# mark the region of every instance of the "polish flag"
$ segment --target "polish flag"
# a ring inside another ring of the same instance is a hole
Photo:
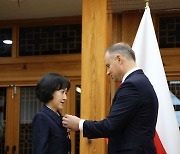
[[[138,67],[142,68],[152,84],[154,88],[158,98],[159,102],[159,107],[157,123],[156,128],[155,142],[158,154],[180,154],[180,133],[175,113],[170,95],[165,73],[160,53],[155,33],[149,7],[147,6],[145,9],[142,19],[140,24],[132,47],[135,52],[136,58],[136,60]]]

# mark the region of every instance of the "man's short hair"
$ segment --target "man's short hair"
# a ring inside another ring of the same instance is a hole
[[[134,51],[132,49],[128,44],[121,42],[122,43],[117,43],[113,45],[109,48],[108,49],[106,52],[107,52],[111,55],[116,54],[114,53],[119,53],[120,54],[128,59],[133,59],[135,61],[136,60]]]

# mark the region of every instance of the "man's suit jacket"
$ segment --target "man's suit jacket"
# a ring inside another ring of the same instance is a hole
[[[62,118],[61,114],[60,116],[54,112],[46,106],[44,106],[41,111],[42,112],[37,113],[33,119],[32,128],[33,149],[33,154],[68,154],[68,151],[70,151],[70,141],[66,130],[62,125]]]
[[[83,127],[83,136],[91,139],[96,138],[109,138],[108,149],[108,154],[156,154],[156,149],[154,144],[154,140],[155,128],[157,119],[158,107],[158,100],[155,92],[151,84],[148,79],[144,74],[142,70],[138,70],[133,72],[129,75],[127,77],[116,92],[115,96],[114,96],[110,112],[108,116],[104,120],[100,121],[90,121],[88,120],[84,122]]]

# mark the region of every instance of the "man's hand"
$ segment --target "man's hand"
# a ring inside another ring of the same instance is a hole
[[[68,128],[74,131],[78,131],[79,129],[79,124],[80,118],[78,118],[78,117],[66,114],[62,119],[63,119],[62,123],[64,127]]]

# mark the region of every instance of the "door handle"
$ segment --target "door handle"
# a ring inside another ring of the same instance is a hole
[[[6,154],[7,154],[9,150],[9,146],[6,146],[5,153]]]
[[[12,148],[12,154],[14,154],[16,150],[16,146],[14,145]]]

